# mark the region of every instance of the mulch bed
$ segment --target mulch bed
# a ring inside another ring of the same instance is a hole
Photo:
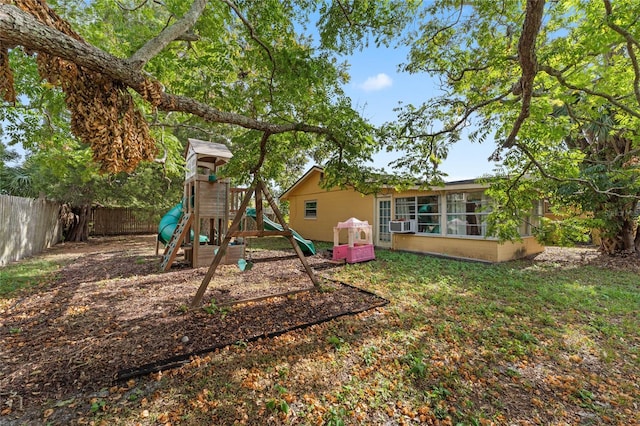
[[[225,307],[226,302],[298,290],[314,288],[299,259],[291,257],[292,252],[262,251],[251,254],[256,263],[250,271],[240,272],[236,266],[224,265],[219,268],[205,295],[203,308],[187,309],[208,268],[189,269],[176,265],[168,273],[158,273],[158,257],[154,256],[154,237],[94,239],[88,244],[62,245],[51,250],[47,256],[70,256],[74,259],[60,270],[56,279],[48,285],[12,302],[8,307],[1,309],[0,338],[0,400],[11,398],[14,410],[49,400],[60,400],[81,392],[85,394],[111,386],[121,380],[176,365],[189,359],[190,355],[203,353],[217,347],[274,335],[346,314],[358,312],[386,304],[386,300],[343,284],[321,277],[323,292],[312,291]],[[339,267],[320,255],[305,258],[318,271]]]

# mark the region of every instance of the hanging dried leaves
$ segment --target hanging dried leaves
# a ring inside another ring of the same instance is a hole
[[[13,103],[16,101],[16,93],[14,87],[13,73],[9,65],[8,55],[9,56],[7,47],[0,43],[0,95],[5,101]]]
[[[99,162],[103,172],[117,173],[121,171],[132,172],[141,161],[154,159],[156,152],[155,142],[150,134],[148,124],[140,110],[136,107],[132,96],[125,84],[111,79],[106,76],[57,57],[38,52],[37,57],[38,70],[42,78],[62,89],[66,95],[65,101],[71,113],[71,129],[78,138],[91,146],[94,161]],[[42,0],[15,0],[14,4],[22,10],[31,14],[43,23],[80,41],[84,40]],[[12,76],[5,50],[0,45],[0,93],[8,100],[11,96],[15,99]],[[144,84],[143,98],[155,106],[160,104],[162,89],[160,83],[147,80]]]
[[[16,96],[13,79],[13,74],[11,69],[9,65],[8,56],[8,48],[0,43],[0,95],[5,101],[10,102],[15,102]]]

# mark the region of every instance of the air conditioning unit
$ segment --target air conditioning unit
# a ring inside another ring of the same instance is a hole
[[[394,233],[416,233],[416,220],[405,220],[403,221],[389,221],[389,232]]]

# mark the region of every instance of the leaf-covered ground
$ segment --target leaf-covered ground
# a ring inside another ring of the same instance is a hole
[[[185,309],[206,271],[175,268],[167,274],[157,274],[152,238],[138,237],[129,239],[100,239],[87,244],[57,247],[43,257],[66,264],[54,276],[41,279],[41,284],[0,300],[0,362],[0,423],[15,424],[295,424],[313,425],[370,424],[514,425],[539,424],[640,424],[640,276],[637,258],[613,259],[600,256],[594,249],[550,249],[535,259],[498,265],[478,264],[378,250],[376,262],[335,267],[320,255],[308,258],[325,276],[366,289],[390,301],[388,305],[247,343],[247,336],[265,334],[344,311],[359,311],[384,300],[325,280],[324,305],[313,292],[228,308],[209,303],[199,310]],[[311,286],[296,259],[257,263],[248,274],[228,265],[214,281],[205,299],[243,298],[249,294]],[[116,376],[126,368],[192,351],[215,341],[231,343],[179,367],[119,381]],[[315,304],[324,306],[314,311],[295,311]],[[224,342],[218,335],[226,333],[233,337]],[[255,258],[273,251],[255,251]],[[202,325],[215,324],[217,331]]]

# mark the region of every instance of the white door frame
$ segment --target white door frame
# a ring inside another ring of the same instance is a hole
[[[392,236],[388,230],[388,223],[392,217],[392,198],[390,194],[389,196],[379,196],[374,198],[375,217],[374,224],[374,245],[383,248],[392,248]],[[385,203],[385,210],[381,212],[383,209],[382,203]],[[381,230],[386,230],[386,232],[381,232]],[[386,206],[387,202],[389,206]]]

